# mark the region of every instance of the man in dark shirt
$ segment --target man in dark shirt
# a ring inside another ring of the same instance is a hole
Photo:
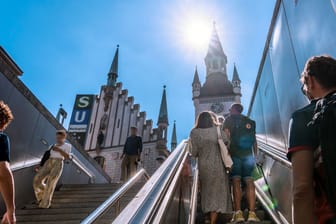
[[[332,210],[328,202],[322,186],[325,178],[322,167],[323,163],[321,155],[321,150],[319,140],[318,130],[316,126],[307,125],[312,119],[317,100],[324,97],[329,94],[336,91],[336,60],[326,56],[313,57],[307,61],[305,68],[302,74],[301,80],[303,84],[302,90],[311,102],[310,104],[294,112],[290,121],[289,142],[288,157],[292,164],[293,186],[294,224],[305,224],[316,223],[316,217],[319,224],[332,224],[336,223],[335,214]]]
[[[9,163],[10,161],[10,144],[8,136],[6,134],[2,133],[13,119],[13,116],[9,107],[2,101],[0,101],[0,191],[5,202],[6,208],[6,212],[3,216],[1,223],[7,223],[12,224],[16,222],[15,215],[15,201],[14,184],[13,175],[11,171]]]
[[[121,168],[121,179],[120,177],[121,182],[125,181],[135,174],[137,166],[137,161],[141,160],[140,159],[143,145],[142,142],[142,138],[139,136],[137,136],[137,128],[135,127],[131,127],[131,136],[128,137],[124,146],[123,153],[121,157],[122,161]]]

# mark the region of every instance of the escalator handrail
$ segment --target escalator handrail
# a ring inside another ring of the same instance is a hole
[[[278,210],[273,208],[273,203],[263,190],[259,185],[255,183],[256,193],[256,195],[259,201],[266,210],[267,212],[275,223],[278,224],[289,224],[288,222],[282,215]]]
[[[194,169],[193,180],[192,190],[191,195],[190,208],[189,213],[188,224],[192,224],[196,223],[197,206],[198,200],[197,202],[198,196],[199,174],[198,165],[198,161],[196,158],[196,165]]]
[[[149,177],[149,176],[145,169],[141,168],[134,176],[123,185],[112,195],[106,200],[83,220],[82,222],[81,220],[81,224],[90,224],[94,222],[112,206],[118,202],[129,190],[137,183],[140,178],[145,177],[148,181]]]
[[[174,191],[178,181],[179,181],[184,164],[186,160],[188,154],[186,153],[185,153],[181,163],[180,164],[176,172],[173,177],[173,179],[169,185],[168,189],[167,190],[164,194],[164,197],[161,202],[159,207],[155,213],[155,217],[152,218],[152,220],[150,220],[150,223],[162,223],[162,218],[165,217],[167,210],[168,207],[171,201],[174,197]]]
[[[186,149],[187,144],[187,140],[183,140],[177,147],[147,182],[138,193],[135,198],[131,201],[118,217],[115,219],[113,223],[126,223],[130,224],[132,223],[136,224],[143,223],[147,223],[147,220],[153,217],[159,205],[158,203],[161,201],[171,182],[178,168],[181,164],[186,153],[188,153]]]
[[[292,167],[291,162],[288,160],[285,152],[282,151],[284,150],[280,150],[266,143],[258,138],[258,148],[263,152],[275,160],[286,166],[291,169]]]

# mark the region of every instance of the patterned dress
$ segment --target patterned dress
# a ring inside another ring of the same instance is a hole
[[[221,158],[217,134],[217,127],[213,127],[211,128],[201,129],[197,128],[192,130],[190,135],[191,145],[190,151],[193,156],[198,158],[198,162],[201,188],[201,201],[202,209],[204,213],[210,212],[229,213],[232,211],[232,204],[229,186],[229,178],[225,171],[225,169]],[[221,132],[225,143],[228,140],[224,132]]]

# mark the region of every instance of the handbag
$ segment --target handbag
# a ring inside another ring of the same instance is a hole
[[[42,167],[50,157],[50,155],[51,151],[54,146],[53,144],[52,147],[51,145],[47,151],[46,150],[42,157],[40,162],[40,166]]]
[[[228,150],[223,140],[223,139],[219,125],[217,128],[218,142],[220,150],[221,157],[223,162],[226,169],[231,169],[233,164],[233,162]]]

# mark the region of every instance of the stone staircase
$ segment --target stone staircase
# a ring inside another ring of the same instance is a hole
[[[51,208],[47,209],[40,209],[33,202],[16,211],[17,223],[28,224],[78,224],[110,196],[122,185],[119,184],[79,184],[75,185],[62,185],[59,190],[55,191]],[[143,185],[144,183],[141,182],[134,185],[122,198],[120,202],[120,210],[122,210],[134,197]],[[113,206],[95,222],[101,224],[110,223],[116,218],[116,207]]]

